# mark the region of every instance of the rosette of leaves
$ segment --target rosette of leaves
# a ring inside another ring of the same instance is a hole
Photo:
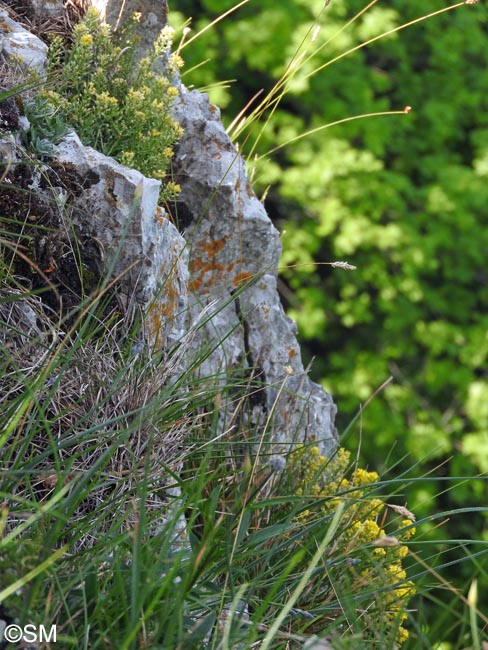
[[[57,144],[72,130],[60,114],[50,102],[45,97],[37,96],[30,99],[24,103],[24,107],[25,115],[29,121],[29,129],[23,133],[24,142],[29,149],[41,159],[50,157],[53,153],[53,146]]]

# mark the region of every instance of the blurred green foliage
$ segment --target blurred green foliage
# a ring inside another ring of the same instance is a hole
[[[460,6],[383,38],[314,73],[317,68],[364,41],[421,16],[450,6],[446,0],[392,0],[374,4],[346,29],[342,27],[368,4],[365,0],[334,0],[324,9],[324,0],[253,0],[184,48],[188,74],[182,80],[199,88],[233,78],[236,83],[210,89],[211,99],[222,107],[227,125],[262,87],[268,93],[302,43],[307,51],[269,122],[254,123],[239,135],[240,150],[259,154],[252,170],[256,191],[266,194],[266,208],[283,234],[283,265],[346,260],[358,267],[355,272],[317,265],[292,267],[281,274],[289,289],[285,295],[289,313],[298,323],[306,357],[314,358],[313,375],[332,393],[339,407],[338,428],[343,432],[360,407],[390,375],[394,380],[371,401],[344,443],[350,448],[360,444],[363,459],[381,472],[399,458],[395,471],[432,472],[438,477],[471,476],[488,472],[488,12],[486,4]],[[434,483],[409,490],[409,506],[420,514],[469,505],[487,506],[487,481],[473,480],[456,483]],[[235,4],[232,0],[174,0],[171,20],[176,26],[192,15],[193,34]],[[439,531],[439,537],[488,539],[487,513],[456,520]],[[317,127],[355,115],[401,109],[412,105],[411,113],[367,118],[316,131],[267,156],[266,152]],[[322,28],[314,42],[310,37],[315,16]]]

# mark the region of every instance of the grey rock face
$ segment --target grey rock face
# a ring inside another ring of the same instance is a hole
[[[336,444],[334,418],[336,409],[330,396],[308,378],[303,367],[294,324],[285,315],[277,292],[276,275],[281,249],[279,235],[253,191],[245,170],[245,164],[226,134],[217,108],[211,105],[205,95],[181,88],[181,101],[174,111],[184,130],[184,134],[179,144],[173,164],[176,180],[183,188],[176,204],[174,217],[182,230],[190,250],[190,303],[192,312],[212,302],[214,316],[200,333],[203,345],[229,334],[207,361],[206,371],[226,366],[231,370],[243,366],[254,382],[262,385],[262,391],[256,390],[252,418],[266,428],[275,452],[285,450],[293,441],[316,440],[324,453],[329,454]]]
[[[119,0],[92,0],[92,5],[96,7],[100,12],[104,20],[115,29],[128,20],[135,13],[140,13],[141,17],[140,28],[137,33],[141,39],[139,50],[141,55],[150,49],[163,27],[167,24],[168,6],[167,0],[159,0],[155,3],[154,0],[127,0],[122,2]]]
[[[7,62],[16,60],[22,67],[37,70],[39,73],[44,74],[46,61],[47,47],[42,41],[10,18],[6,10],[0,9],[0,54]]]
[[[165,210],[158,205],[160,182],[143,176],[140,172],[124,167],[111,158],[83,145],[75,134],[71,134],[59,145],[55,147],[54,160],[64,171],[70,172],[80,179],[82,190],[70,202],[71,219],[83,247],[90,247],[102,274],[110,273],[112,278],[119,277],[120,297],[127,310],[132,300],[147,311],[147,325],[152,343],[158,346],[173,344],[184,336],[184,315],[186,311],[188,276],[187,254],[184,240],[167,218]]]

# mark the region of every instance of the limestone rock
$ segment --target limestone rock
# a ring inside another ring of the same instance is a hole
[[[174,216],[188,244],[190,253],[190,303],[193,313],[205,305],[212,304],[213,315],[201,333],[200,346],[224,339],[206,362],[206,371],[226,368],[231,370],[243,365],[248,368],[248,375],[262,383],[263,391],[256,394],[253,406],[254,422],[267,423],[275,451],[286,450],[293,441],[318,440],[322,452],[328,454],[336,445],[334,418],[336,409],[331,397],[309,379],[304,371],[294,325],[284,313],[277,290],[276,275],[281,249],[279,235],[253,191],[245,169],[245,164],[225,132],[217,108],[209,104],[207,97],[196,91],[189,92],[182,86],[180,103],[175,107],[175,115],[185,130],[177,149],[172,168],[182,189],[174,208]]]
[[[98,9],[103,19],[114,29],[128,20],[135,13],[141,13],[141,21],[139,27],[138,34],[141,40],[138,48],[141,56],[150,49],[163,27],[167,24],[168,6],[167,0],[158,0],[158,3],[153,0],[127,0],[122,2],[119,0],[92,0],[92,5]]]
[[[184,315],[186,311],[188,273],[186,243],[168,218],[164,209],[158,206],[160,182],[143,176],[140,172],[124,167],[112,159],[81,143],[78,137],[72,133],[56,146],[53,159],[65,181],[70,174],[71,193],[74,197],[69,204],[73,223],[82,246],[92,251],[92,257],[98,258],[98,265],[102,274],[120,278],[120,297],[127,309],[133,299],[141,308],[148,308],[148,326],[151,339],[157,346],[175,344],[184,334]]]
[[[24,69],[30,68],[44,75],[46,66],[47,46],[37,37],[10,18],[6,10],[0,8],[0,56],[2,56],[8,61],[17,60]]]
[[[51,18],[57,19],[58,18],[62,18],[65,10],[63,0],[31,0],[28,4],[30,13],[35,17],[38,17],[42,19]]]

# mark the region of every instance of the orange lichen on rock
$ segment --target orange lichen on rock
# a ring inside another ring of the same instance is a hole
[[[202,293],[207,293],[209,287],[213,286],[217,282],[224,280],[225,276],[225,266],[220,262],[215,259],[225,246],[225,240],[222,239],[209,242],[199,242],[195,248],[193,257],[189,264],[189,270],[191,275],[191,279],[189,288],[193,291],[199,291]],[[207,288],[201,290],[205,284]],[[227,273],[229,269],[227,265]]]
[[[238,287],[243,285],[250,281],[253,277],[253,274],[248,272],[243,272],[236,274],[233,279],[233,284]]]
[[[225,242],[224,240],[217,240],[202,244],[203,251],[212,258],[220,252],[224,248]]]
[[[176,270],[173,266],[173,268],[166,279],[163,294],[164,301],[162,304],[162,313],[165,318],[170,319],[176,316],[178,305],[178,289],[176,285]]]
[[[162,327],[163,320],[162,311],[162,306],[158,303],[152,303],[148,310],[146,322],[149,334],[156,349],[162,347],[163,332]]]
[[[157,206],[156,211],[154,216],[155,220],[159,223],[160,227],[162,227],[165,219],[166,218],[165,213],[165,211],[159,206]]]
[[[163,288],[160,294],[160,300],[151,304],[148,310],[147,319],[147,329],[155,347],[160,348],[164,345],[166,337],[167,325],[178,315],[179,296],[179,292],[177,284],[177,271],[174,266],[165,279]],[[160,270],[164,273],[165,267]]]

